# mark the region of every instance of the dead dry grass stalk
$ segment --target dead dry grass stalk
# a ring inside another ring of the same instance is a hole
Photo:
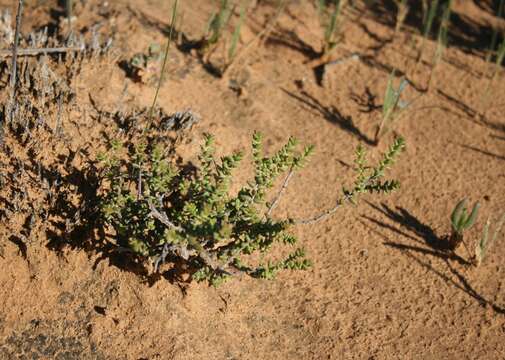
[[[177,12],[178,0],[175,1],[172,11],[172,15],[169,33],[168,35],[167,44],[164,55],[162,67],[160,72],[160,76],[153,100],[153,102],[149,112],[148,118],[149,124],[152,120],[152,118],[157,101],[159,95],[159,91],[162,83],[166,66],[168,56],[168,52],[172,41],[173,32],[176,21]]]

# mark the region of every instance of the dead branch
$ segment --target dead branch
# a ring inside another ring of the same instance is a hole
[[[43,48],[37,48],[17,49],[16,56],[36,56],[45,54],[58,53],[75,52],[82,51],[86,48],[82,47],[65,47]],[[4,49],[0,49],[0,57],[5,57],[14,56],[13,50]]]

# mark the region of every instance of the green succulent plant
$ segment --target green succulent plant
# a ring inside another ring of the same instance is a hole
[[[450,237],[449,242],[451,249],[456,249],[463,241],[463,236],[464,232],[474,225],[477,218],[480,205],[478,202],[475,203],[471,211],[468,213],[467,204],[467,200],[468,199],[464,198],[457,203],[453,210],[451,214],[451,222],[452,232]]]
[[[297,139],[290,137],[286,144],[271,156],[264,156],[261,135],[255,132],[252,139],[252,152],[254,176],[236,192],[230,192],[234,172],[243,158],[243,152],[237,152],[219,159],[215,157],[214,136],[206,135],[201,149],[196,173],[187,173],[167,159],[163,147],[156,145],[127,146],[118,142],[113,143],[110,153],[100,158],[105,176],[100,193],[100,214],[105,226],[114,230],[115,243],[120,248],[145,259],[152,259],[155,271],[168,259],[178,259],[188,264],[193,280],[204,281],[216,285],[235,275],[244,274],[257,278],[271,279],[282,269],[305,270],[311,265],[302,248],[295,248],[282,260],[265,259],[275,243],[294,248],[297,240],[289,231],[295,224],[311,224],[322,220],[333,213],[344,204],[356,202],[362,193],[388,193],[399,188],[398,180],[381,180],[404,146],[403,138],[397,139],[375,167],[368,166],[364,149],[359,146],[356,155],[357,177],[351,189],[342,189],[342,194],[333,207],[307,220],[274,219],[271,214],[294,172],[302,168],[313,151],[313,145],[297,149]],[[283,173],[287,173],[281,188],[272,201],[266,201],[269,191]],[[251,254],[259,254],[262,260],[248,264]]]

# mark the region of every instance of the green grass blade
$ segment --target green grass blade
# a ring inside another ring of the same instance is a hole
[[[505,57],[505,37],[498,49],[497,53],[496,66],[499,67],[501,66]]]
[[[497,238],[500,233],[503,226],[505,222],[505,212],[501,217],[496,225],[493,235],[489,240],[489,230],[491,221],[488,219],[485,225],[481,239],[475,250],[475,256],[477,261],[477,265],[480,265],[486,256],[488,251]]]
[[[448,33],[450,22],[451,11],[452,1],[449,1],[444,10],[443,13],[442,19],[439,30],[437,42],[437,48],[434,63],[437,64],[442,57],[444,52],[447,47],[448,41]]]
[[[488,219],[484,227],[482,235],[480,241],[475,250],[475,256],[477,261],[477,265],[480,265],[484,259],[485,258],[488,245],[488,239],[490,223],[490,220]]]
[[[330,20],[330,21],[327,26],[325,34],[325,40],[326,44],[330,44],[332,41],[333,35],[336,29],[337,25],[337,21],[340,7],[339,0],[335,0],[335,6],[334,10],[331,15]]]
[[[383,109],[383,117],[386,118],[391,111],[394,103],[395,93],[393,85],[393,81],[395,76],[396,70],[393,70],[390,75],[388,81],[384,100]]]
[[[247,2],[243,1],[241,6],[240,17],[239,21],[236,27],[235,28],[228,53],[228,61],[231,61],[235,55],[238,42],[240,36],[241,28],[245,20],[246,14],[246,3]]]
[[[431,31],[432,25],[437,13],[439,0],[432,0],[429,11],[426,21],[424,25],[424,32],[423,34],[425,38],[428,37]]]
[[[504,213],[498,222],[496,226],[495,230],[491,239],[491,241],[488,245],[488,247],[493,243],[497,240],[496,239],[501,231],[502,228],[505,222],[505,213]]]

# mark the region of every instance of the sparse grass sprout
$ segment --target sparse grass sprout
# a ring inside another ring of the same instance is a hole
[[[378,127],[375,136],[375,142],[378,143],[382,137],[390,130],[392,124],[400,114],[410,106],[411,102],[404,102],[400,99],[402,94],[408,84],[407,80],[402,76],[398,88],[394,88],[395,70],[393,70],[389,77],[385,93],[384,102],[382,108],[382,115],[381,122]]]
[[[489,238],[489,232],[491,224],[491,219],[488,219],[484,227],[481,239],[475,248],[475,265],[480,266],[485,258],[487,253],[489,249],[496,240],[500,232],[505,221],[505,214],[503,214],[496,224],[494,232],[491,238]]]
[[[341,29],[342,25],[342,12],[346,5],[348,0],[318,0],[317,4],[320,21],[324,31],[323,46],[321,56],[327,56],[336,48],[342,37]],[[334,4],[333,10],[330,9],[330,4]]]

